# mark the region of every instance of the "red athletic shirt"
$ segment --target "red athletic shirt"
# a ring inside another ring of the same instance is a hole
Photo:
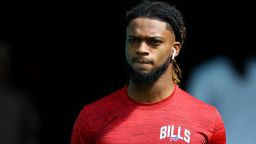
[[[205,103],[188,94],[177,86],[176,85],[174,90],[170,97],[157,103],[151,104],[143,104],[137,103],[128,97],[127,90],[127,86],[95,102],[85,106],[80,113],[74,125],[71,141],[71,144],[189,144],[225,144],[226,142],[225,128],[221,117],[216,108]]]

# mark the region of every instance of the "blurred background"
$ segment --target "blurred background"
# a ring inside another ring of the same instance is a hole
[[[0,19],[1,17],[0,37],[0,144],[69,144],[73,125],[76,118],[83,106],[96,100],[123,86],[126,78],[124,52],[125,37],[124,18],[125,12],[132,6],[136,4],[138,0],[128,0],[119,2],[111,1],[10,1],[0,1]],[[180,87],[208,103],[215,105],[220,111],[227,127],[229,143],[238,144],[242,141],[247,144],[254,144],[254,134],[256,115],[254,111],[255,107],[256,74],[254,37],[255,29],[255,10],[251,2],[244,1],[230,2],[225,2],[218,0],[201,2],[180,0],[170,0],[169,2],[175,4],[183,13],[187,28],[187,39],[177,60],[183,73],[182,83]]]

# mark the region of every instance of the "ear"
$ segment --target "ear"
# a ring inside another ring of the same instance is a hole
[[[172,49],[173,47],[172,54],[172,59],[173,59],[179,54],[181,47],[181,43],[179,42],[174,42],[173,46]]]

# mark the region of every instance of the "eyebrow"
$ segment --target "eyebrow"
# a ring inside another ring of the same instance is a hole
[[[159,39],[164,40],[162,37],[158,36],[147,36],[146,39]],[[141,36],[131,35],[129,33],[128,37],[135,38],[141,38]],[[145,39],[145,37],[142,38]]]

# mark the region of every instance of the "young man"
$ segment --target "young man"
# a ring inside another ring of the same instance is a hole
[[[78,144],[165,144],[170,143],[189,144],[225,144],[225,129],[220,114],[214,107],[200,101],[190,95],[178,87],[180,71],[176,62],[175,58],[179,53],[185,38],[186,32],[182,15],[174,6],[161,2],[156,2],[144,1],[133,8],[127,13],[126,20],[126,46],[125,51],[129,74],[129,82],[126,86],[107,96],[91,104],[85,106],[79,115],[75,123],[73,130],[71,144]]]

